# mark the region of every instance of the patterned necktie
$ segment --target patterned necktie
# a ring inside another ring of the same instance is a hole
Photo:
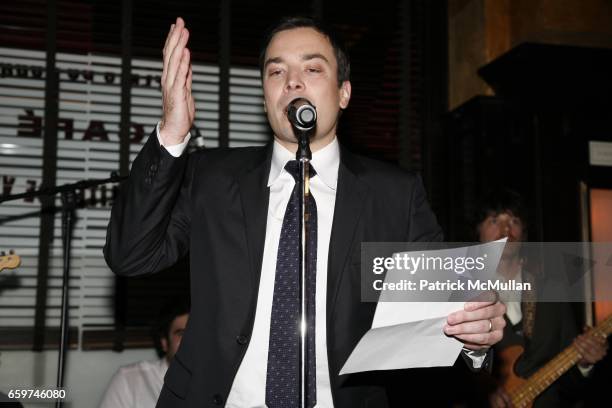
[[[299,342],[299,276],[300,272],[299,255],[299,241],[300,237],[299,224],[299,202],[301,195],[297,184],[299,168],[297,160],[287,162],[285,168],[295,179],[296,183],[285,211],[278,250],[271,317],[266,386],[266,404],[268,408],[299,408],[300,382],[299,361],[300,357]],[[308,312],[306,348],[307,370],[307,385],[306,406],[310,408],[316,404],[315,316],[316,262],[317,240],[317,214],[315,199],[309,194],[306,201],[306,226],[307,268],[306,275],[307,295],[306,304]],[[316,174],[311,166],[310,171],[311,178]]]

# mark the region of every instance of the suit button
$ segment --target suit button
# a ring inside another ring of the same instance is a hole
[[[158,167],[156,163],[152,163],[154,164],[151,164],[150,169],[151,173],[155,173],[157,171]]]
[[[151,184],[152,180],[151,177],[146,177],[145,179],[145,183],[147,184]]]
[[[215,405],[222,405],[223,403],[223,397],[219,394],[214,394],[212,400]]]
[[[244,335],[238,335],[236,338],[236,342],[240,345],[246,345],[248,342],[248,337]]]

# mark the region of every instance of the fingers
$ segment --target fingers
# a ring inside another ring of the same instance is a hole
[[[501,330],[497,330],[487,333],[466,334],[454,335],[454,337],[464,343],[464,347],[474,350],[480,350],[491,346],[498,342],[502,339],[503,333]]]
[[[501,302],[485,305],[486,301],[479,307],[472,310],[461,310],[453,313],[448,316],[447,321],[448,325],[454,325],[466,322],[480,320],[485,320],[503,316],[506,311],[505,305]],[[467,302],[464,309],[468,309],[468,305],[472,308],[477,307],[471,302]]]
[[[488,306],[492,305],[496,302],[494,301],[474,301],[470,302],[466,302],[464,305],[464,310],[468,311],[472,311],[484,308]]]
[[[498,317],[496,318],[488,319],[468,322],[456,325],[448,326],[444,328],[445,333],[449,335],[468,334],[489,333],[497,330],[501,330],[505,327],[506,323],[503,318]]]
[[[164,145],[174,145],[182,142],[192,125],[195,117],[195,105],[191,91],[192,83],[191,52],[186,48],[190,35],[182,18],[178,17],[171,27],[166,39],[163,51],[163,70],[161,79],[162,101],[162,117],[160,123],[160,137]]]
[[[182,64],[185,57],[185,49],[189,36],[189,31],[185,28],[183,28],[176,44],[169,57],[168,63],[166,67],[167,68],[167,72],[165,80],[166,87],[172,87],[176,79],[181,64]],[[187,58],[189,59],[189,54],[187,54]],[[187,71],[185,71],[184,74],[186,76]]]
[[[191,64],[190,64],[185,86],[187,90],[187,97],[188,109],[190,117],[190,121],[193,122],[195,115],[195,103],[194,98],[192,94],[192,90],[193,70]]]
[[[499,294],[495,291],[490,290],[481,293],[477,296],[470,302],[466,302],[464,306],[465,310],[472,311],[496,303],[499,299]]]
[[[588,332],[577,337],[576,341],[585,347],[591,348],[597,350],[607,350],[608,344],[607,339],[603,335],[599,335],[593,332]]]
[[[175,24],[171,24],[170,28],[165,41],[163,49],[163,54],[165,54],[166,48],[167,50],[168,43],[173,33],[175,26]]]
[[[192,88],[193,71],[191,65],[189,65],[188,75],[187,76],[185,85],[189,93],[191,94]]]
[[[181,34],[184,27],[184,22],[179,16],[176,20],[175,24],[172,24],[169,32],[166,39],[163,50],[163,63],[162,82],[162,86],[165,82],[165,79],[167,75],[168,65],[171,56],[173,51],[177,44]]]
[[[184,48],[182,57],[180,61],[174,82],[170,85],[178,89],[181,89],[186,86],[187,78],[190,71],[190,53],[188,49]]]
[[[503,316],[506,310],[505,305],[500,302],[489,304],[485,306],[486,302],[477,305],[472,304],[470,307],[481,306],[473,310],[460,310],[448,316],[447,321],[448,325],[444,327],[445,334],[452,336],[463,342],[465,347],[474,350],[479,350],[493,345],[501,340],[503,336],[503,330],[506,324],[505,320]],[[467,303],[465,309],[469,309]]]
[[[480,309],[488,306],[494,304],[494,302],[492,301],[484,301],[482,302],[474,301],[472,302],[466,302],[464,305],[464,310],[468,311],[472,311]]]
[[[587,333],[579,336],[574,340],[574,344],[580,355],[582,357],[580,363],[584,365],[594,364],[601,360],[607,353],[608,346],[607,341],[604,337],[591,333]]]
[[[178,16],[174,25],[172,25],[169,33],[166,39],[163,51],[164,59],[164,67],[168,64],[170,56],[173,50],[176,46],[178,42],[183,29],[185,28],[184,20]]]

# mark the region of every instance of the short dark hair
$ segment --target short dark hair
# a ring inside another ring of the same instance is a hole
[[[169,331],[173,321],[178,317],[190,313],[190,302],[187,296],[178,297],[178,296],[166,300],[160,309],[157,319],[152,331],[156,349],[159,356],[161,357],[165,354],[161,345],[161,340],[165,338],[168,339],[169,335]]]
[[[263,78],[264,73],[265,55],[268,47],[274,36],[280,32],[298,28],[311,28],[328,38],[332,46],[337,64],[337,72],[338,86],[340,87],[344,81],[350,80],[350,62],[349,57],[343,42],[338,34],[325,24],[319,21],[309,17],[299,17],[287,17],[283,18],[273,26],[269,28],[264,38],[259,57],[259,62],[260,72]]]
[[[523,221],[523,230],[526,231],[529,223],[527,210],[524,203],[523,199],[519,193],[509,188],[496,188],[488,191],[480,200],[475,216],[475,223],[476,229],[489,215],[497,215],[505,212],[509,212]]]

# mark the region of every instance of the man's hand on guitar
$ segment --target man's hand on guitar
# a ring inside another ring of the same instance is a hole
[[[464,347],[471,350],[483,350],[487,349],[501,340],[503,335],[503,329],[506,324],[505,319],[503,318],[506,308],[504,304],[498,301],[485,301],[483,302],[466,302],[463,310],[452,313],[447,318],[447,324],[444,329],[445,334],[453,336],[464,343]]]
[[[585,332],[579,336],[574,340],[574,344],[581,357],[578,364],[583,367],[589,367],[604,358],[607,353],[608,347],[608,343],[606,337],[599,335],[587,328],[585,328]]]
[[[170,29],[163,50],[163,70],[161,80],[163,103],[163,114],[160,126],[160,137],[165,147],[175,145],[183,142],[194,121],[195,115],[195,103],[191,92],[192,82],[192,69],[190,59],[190,51],[186,47],[189,37],[189,33],[182,18],[178,17]]]

